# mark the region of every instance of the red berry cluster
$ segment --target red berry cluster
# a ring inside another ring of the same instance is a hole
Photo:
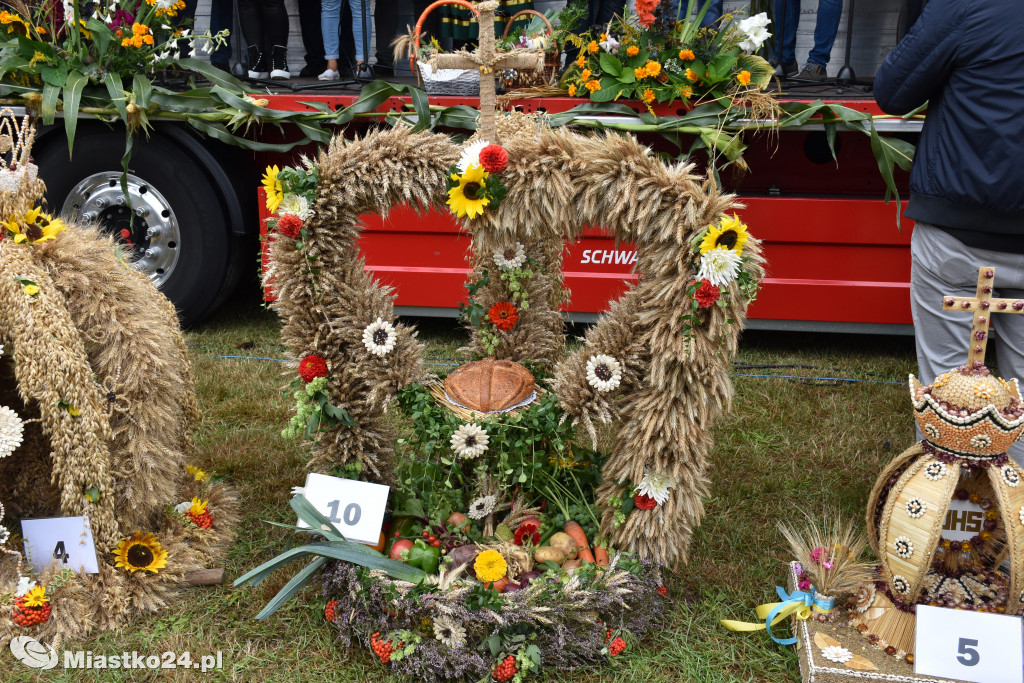
[[[324,612],[324,617],[327,622],[334,622],[336,617],[336,608],[339,600],[332,599],[326,604]]]
[[[45,623],[50,617],[52,609],[51,605],[47,603],[40,607],[26,607],[24,597],[19,597],[15,599],[15,608],[12,617],[13,621],[20,626],[29,627],[40,624]]]
[[[208,529],[212,527],[212,517],[211,512],[207,511],[197,515],[190,512],[186,512],[186,516],[198,527],[202,529]]]
[[[379,632],[374,632],[371,637],[371,648],[375,655],[377,655],[381,662],[386,664],[390,662],[392,654],[398,649],[404,646],[404,642],[400,642],[397,647],[393,647],[391,640],[381,640]]]
[[[322,357],[311,354],[303,358],[300,362],[298,370],[300,375],[304,382],[308,383],[319,377],[325,377],[329,374],[326,362]]]
[[[518,671],[515,665],[516,660],[513,655],[507,655],[503,661],[496,666],[492,673],[493,678],[500,683],[504,683],[512,679]]]
[[[660,596],[665,597],[667,596],[667,586],[665,585],[660,585],[656,590],[656,591]]]
[[[623,638],[617,637],[613,640],[612,640],[608,647],[609,653],[612,656],[616,656],[622,653],[626,648],[626,643]]]

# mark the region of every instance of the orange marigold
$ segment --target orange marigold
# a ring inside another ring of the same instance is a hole
[[[654,101],[655,95],[653,91],[649,89],[645,89],[641,95],[641,99],[645,104],[649,104]]]
[[[737,80],[740,84],[745,86],[749,84],[751,79],[751,75],[749,71],[743,70],[737,75]]]
[[[582,69],[585,65],[585,57],[581,54],[576,61],[577,66]]]
[[[693,91],[691,87],[685,85],[679,87],[679,93],[682,98],[687,99],[691,98],[693,95]]]
[[[591,72],[589,69],[584,69],[581,73],[581,79],[584,81],[590,80]]]
[[[635,57],[639,53],[639,49],[636,45],[632,45],[626,48],[626,53],[627,57]]]
[[[570,84],[568,89],[568,93],[570,97],[575,97],[577,92],[577,90],[575,84]]]
[[[658,76],[661,71],[661,64],[655,61],[648,60],[644,67],[647,73],[650,77],[654,77]]]
[[[601,89],[600,82],[596,80],[593,80],[586,82],[585,87],[592,93]]]
[[[599,45],[597,41],[591,40],[587,48],[589,53],[593,54],[599,52]]]
[[[691,69],[687,68],[685,72],[686,78],[692,82],[699,80],[699,75]]]
[[[692,61],[695,59],[695,55],[693,51],[688,49],[681,49],[678,55],[679,59],[685,61]]]
[[[645,67],[638,67],[634,69],[634,74],[636,79],[639,80],[647,77],[647,72]]]

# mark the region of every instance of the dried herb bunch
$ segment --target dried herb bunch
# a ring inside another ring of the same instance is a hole
[[[868,545],[866,536],[856,528],[852,520],[842,518],[838,511],[828,510],[819,521],[804,511],[804,524],[799,526],[780,521],[778,528],[789,544],[796,560],[802,566],[802,573],[820,594],[833,597],[855,593],[861,585],[872,581],[873,563],[861,560]]]

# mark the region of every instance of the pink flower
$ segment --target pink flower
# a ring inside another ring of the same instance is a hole
[[[825,569],[830,570],[834,568],[834,563],[831,561],[826,561],[822,563],[822,565]]]
[[[812,587],[812,582],[808,579],[804,579],[798,583],[798,589],[802,591],[809,591]]]
[[[824,552],[824,548],[820,547],[816,547],[811,551],[809,555],[811,560],[815,562],[820,564],[822,560],[822,556]]]

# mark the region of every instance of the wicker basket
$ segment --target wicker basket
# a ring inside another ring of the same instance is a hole
[[[556,48],[555,52],[545,53],[544,72],[530,71],[520,71],[513,69],[502,70],[502,80],[506,90],[529,88],[552,84],[556,82],[561,65],[560,51]],[[540,17],[547,26],[547,36],[552,35],[553,27],[548,19],[542,13],[528,9],[517,13],[508,20],[502,38],[506,38],[513,25],[517,19],[526,15],[535,15]]]
[[[418,69],[426,94],[434,95],[478,96],[480,87],[480,72],[476,69],[435,69],[428,63],[421,62]]]

